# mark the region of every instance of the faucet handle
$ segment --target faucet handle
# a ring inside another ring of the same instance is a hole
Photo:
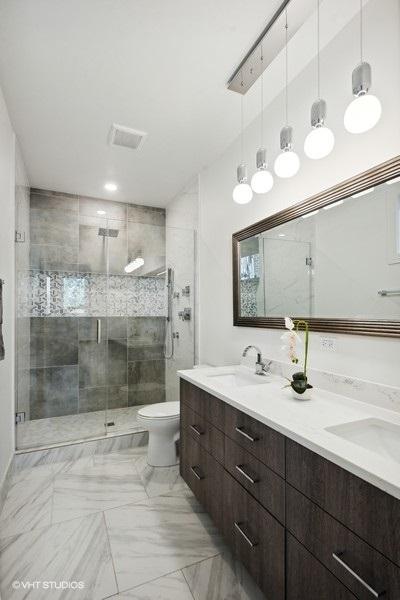
[[[270,373],[271,371],[271,366],[273,361],[271,360],[270,360],[266,362],[268,363],[262,362],[263,367],[263,371],[266,373]]]

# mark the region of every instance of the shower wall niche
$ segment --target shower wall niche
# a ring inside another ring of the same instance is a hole
[[[29,322],[29,369],[25,362],[17,363],[17,412],[22,413],[17,430],[17,447],[22,448],[75,439],[79,430],[79,437],[91,437],[104,434],[104,423],[118,416],[128,418],[130,408],[166,400],[164,345],[166,319],[165,244],[166,236],[165,209],[155,208],[33,189],[30,198],[30,237],[29,269],[17,269],[18,290],[17,313],[19,323]],[[144,265],[129,274],[124,271],[125,266],[137,257],[143,258]],[[68,417],[69,432],[60,433],[60,417]],[[29,427],[35,420],[35,429]]]

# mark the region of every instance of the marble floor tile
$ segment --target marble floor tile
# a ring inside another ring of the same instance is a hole
[[[127,600],[193,600],[193,597],[182,573],[178,570],[177,572],[167,575],[123,593],[117,595],[113,597],[114,599]]]
[[[222,554],[187,567],[183,569],[183,573],[195,600],[264,600],[264,596],[261,591],[256,585],[242,564],[235,560],[229,552],[225,552]]]
[[[0,587],[2,600],[18,600],[28,597],[33,600],[53,599],[100,600],[117,593],[117,589],[104,519],[102,514],[95,514],[84,518],[72,520],[4,539],[0,543]],[[57,590],[33,589],[28,592],[23,589],[13,589],[12,581],[34,582],[51,581],[58,582],[84,582],[84,589]]]
[[[134,461],[108,461],[100,456],[85,458],[65,466],[63,470],[54,477],[54,487],[52,521],[54,523],[82,516],[131,503],[143,500],[147,497],[144,487],[137,473],[134,469]]]
[[[139,446],[135,447],[125,448],[111,453],[105,454],[98,454],[93,457],[94,465],[99,465],[112,464],[126,461],[135,464],[140,460],[141,460],[143,456],[147,456],[147,446]]]
[[[153,497],[163,495],[185,489],[187,488],[186,484],[179,474],[179,465],[168,467],[152,467],[147,464],[147,454],[142,456],[136,461],[135,466],[147,493],[148,497]]]
[[[194,498],[195,497],[174,496],[162,496],[142,502],[105,511],[105,515],[119,590],[126,590],[167,574],[199,561],[216,555],[225,547],[221,537],[208,516]]]
[[[52,493],[53,495],[53,469],[52,465],[43,465],[27,470],[15,473],[10,478],[9,486],[0,517],[0,538],[7,537],[37,528],[44,527],[51,524]]]

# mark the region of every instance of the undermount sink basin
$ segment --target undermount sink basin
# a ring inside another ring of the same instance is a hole
[[[248,373],[242,370],[237,369],[232,369],[232,371],[220,373],[212,373],[207,376],[225,385],[232,387],[240,387],[264,384],[270,381],[269,377],[266,375],[257,375],[250,372]]]
[[[400,426],[380,419],[369,418],[367,419],[350,422],[325,428],[327,431],[355,444],[367,449],[385,458],[389,458],[400,463]]]

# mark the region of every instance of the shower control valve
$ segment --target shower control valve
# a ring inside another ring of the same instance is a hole
[[[182,296],[190,297],[190,285],[186,285],[183,289],[182,287]]]
[[[184,308],[183,310],[178,312],[178,314],[179,318],[183,321],[190,321],[191,319],[191,308]]]

